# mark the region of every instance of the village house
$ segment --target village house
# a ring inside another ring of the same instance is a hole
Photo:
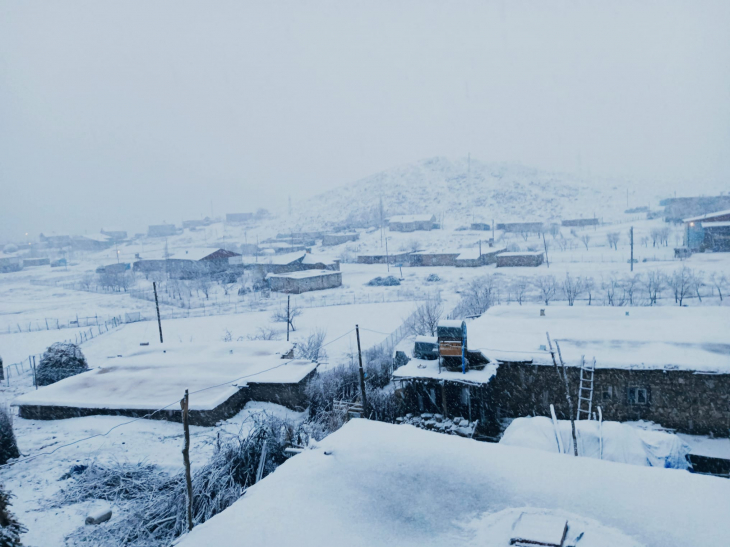
[[[497,256],[505,251],[504,248],[495,249],[491,245],[462,251],[455,259],[455,267],[478,267],[496,263]]]
[[[523,252],[503,252],[495,255],[496,267],[536,267],[541,265],[544,260],[544,253],[537,251],[527,251]]]
[[[439,338],[439,360],[413,359],[395,371],[393,376],[407,412],[431,412],[480,420],[479,430],[485,435],[498,436],[504,419],[535,415],[550,416],[550,404],[562,420],[569,417],[563,380],[554,367],[546,334],[559,344],[565,364],[576,416],[582,367],[592,368],[595,357],[595,372],[583,369],[584,378],[594,377],[589,409],[585,400],[583,408],[597,413],[599,407],[603,419],[622,422],[644,420],[684,433],[728,437],[730,433],[730,347],[727,343],[727,326],[730,322],[730,311],[724,308],[648,307],[644,308],[588,307],[551,307],[542,310],[535,306],[500,306],[489,309],[482,317],[468,323],[465,347],[467,365],[465,374],[461,372],[459,350],[446,354]],[[473,366],[472,355],[480,357]],[[582,397],[588,399],[588,391],[582,391]]]
[[[412,252],[399,252],[395,253],[367,253],[358,255],[357,262],[363,264],[410,264],[411,256]]]
[[[598,226],[599,222],[597,218],[590,218],[584,219],[576,219],[562,220],[560,225],[567,227],[579,227],[594,226]]]
[[[148,226],[147,237],[166,237],[173,236],[177,234],[177,230],[174,224],[163,224],[161,225],[152,225]]]
[[[390,217],[388,225],[390,231],[396,232],[410,232],[423,230],[428,231],[435,229],[436,225],[436,217],[433,215],[424,214],[422,215],[401,215]]]
[[[126,351],[116,343],[111,354],[103,341],[87,354],[90,370],[33,391],[12,401],[22,418],[37,420],[63,419],[94,415],[114,415],[180,421],[180,411],[172,408],[157,411],[189,389],[196,394],[190,413],[190,424],[210,427],[237,414],[250,401],[272,402],[300,411],[306,406],[305,387],[316,371],[317,363],[293,358],[293,346],[290,342],[270,341],[238,341],[203,344],[174,344],[163,349],[158,346],[141,346],[129,343]],[[251,378],[244,382],[237,380],[243,375]]]
[[[23,259],[23,267],[35,267],[39,266],[50,265],[50,258],[46,257],[31,258],[25,257]]]
[[[476,231],[491,231],[493,226],[489,223],[479,222],[474,222],[476,223],[471,223],[470,228],[471,230]]]
[[[226,223],[245,223],[251,221],[254,217],[253,213],[247,212],[249,213],[226,213]]]
[[[322,241],[322,246],[330,246],[339,245],[345,243],[357,241],[360,237],[360,233],[354,232],[356,233],[340,233],[324,234]]]
[[[499,223],[496,225],[496,229],[509,233],[543,233],[545,229],[543,222],[509,222],[507,223]]]
[[[338,287],[342,285],[342,273],[338,271],[326,270],[304,270],[295,272],[279,274],[270,274],[266,276],[271,290],[273,291],[297,294],[310,291],[321,290]]]
[[[461,254],[459,251],[427,251],[417,251],[410,254],[410,266],[455,266],[457,257]]]
[[[702,252],[709,250],[716,252],[730,252],[730,210],[725,210],[685,219],[685,237],[686,247],[693,252]]]
[[[188,279],[219,272],[229,269],[230,258],[239,257],[241,254],[219,248],[205,248],[201,249],[190,249],[176,252],[172,255],[162,259],[142,259],[133,263],[133,271],[145,274],[153,272],[165,272],[170,278],[183,279]]]

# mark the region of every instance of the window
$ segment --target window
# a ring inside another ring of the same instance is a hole
[[[638,405],[644,405],[648,404],[649,400],[648,395],[648,388],[633,387],[628,388],[628,403]]]
[[[461,393],[461,401],[463,405],[469,405],[470,401],[470,391],[468,387],[463,387]]]
[[[607,400],[612,400],[613,396],[613,393],[612,386],[608,386],[604,388],[602,397],[604,401]]]

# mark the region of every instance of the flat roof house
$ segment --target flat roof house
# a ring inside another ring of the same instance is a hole
[[[168,407],[170,402],[180,399],[187,389],[191,391],[190,422],[195,425],[212,426],[237,414],[249,400],[272,402],[296,409],[305,406],[304,387],[315,372],[317,364],[309,361],[291,358],[292,345],[286,342],[268,341],[223,342],[205,344],[178,344],[146,347],[124,344],[120,348],[117,340],[99,340],[102,346],[87,354],[90,370],[30,392],[14,400],[12,404],[18,407],[20,416],[29,419],[61,419],[93,415],[118,415],[180,421],[179,406]],[[114,343],[113,355],[122,352],[123,356],[105,357],[104,344]]]
[[[267,277],[271,290],[274,291],[298,294],[311,291],[328,289],[338,287],[342,285],[342,273],[338,271],[328,270],[305,270],[295,272],[279,274],[269,274]]]
[[[496,229],[506,232],[519,233],[543,233],[545,229],[543,222],[509,222],[507,223],[499,223],[496,225]]]
[[[567,227],[578,227],[593,226],[597,226],[599,223],[597,218],[590,218],[584,219],[576,219],[562,220],[560,225]]]
[[[455,266],[457,257],[462,253],[459,251],[417,251],[410,254],[411,266]]]
[[[401,215],[390,217],[388,226],[390,231],[409,232],[423,230],[429,231],[435,229],[436,219],[435,215],[422,214],[424,215]]]
[[[544,257],[543,252],[533,251],[527,252],[503,252],[495,255],[496,267],[535,267],[539,266],[543,263]]]
[[[490,435],[499,434],[502,419],[534,415],[549,416],[551,403],[560,419],[569,418],[562,377],[557,374],[548,348],[546,332],[560,344],[576,412],[583,359],[590,365],[596,359],[591,400],[593,413],[600,405],[603,419],[622,422],[644,420],[684,433],[728,437],[730,433],[730,346],[727,342],[730,309],[722,307],[703,308],[669,307],[624,308],[610,307],[548,307],[541,316],[539,306],[495,306],[477,319],[468,323],[467,356],[478,353],[489,362],[481,369],[467,368],[466,375],[439,365],[439,361],[412,360],[395,371],[393,378],[399,384],[406,408],[413,412],[431,412],[480,420],[480,430]]]

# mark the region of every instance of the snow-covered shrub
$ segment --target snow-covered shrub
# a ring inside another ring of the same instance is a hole
[[[520,246],[516,243],[511,243],[505,247],[505,251],[508,252],[520,252],[521,250]]]
[[[372,286],[397,286],[401,284],[397,278],[393,276],[382,277],[378,276],[367,283],[367,285]]]
[[[295,353],[297,358],[315,361],[324,360],[327,356],[326,351],[322,349],[323,343],[326,337],[326,331],[324,330],[318,329],[303,342],[297,344]]]
[[[43,355],[37,368],[36,373],[37,384],[40,386],[50,385],[61,380],[88,370],[88,365],[84,356],[77,344],[60,342],[50,346]]]
[[[7,408],[0,407],[0,465],[3,465],[13,458],[18,458],[20,455],[17,445],[16,439],[13,431],[12,420],[12,416]]]
[[[20,535],[28,530],[17,521],[15,517],[10,511],[10,495],[0,488],[0,547],[21,547]]]
[[[437,274],[433,273],[426,277],[425,281],[430,283],[434,282],[438,282],[442,280],[441,279]]]

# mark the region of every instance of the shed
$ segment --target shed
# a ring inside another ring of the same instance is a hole
[[[528,252],[504,252],[496,255],[496,263],[497,267],[536,267],[542,264],[544,259],[544,255],[543,252],[533,251]]]
[[[685,242],[687,247],[692,251],[703,251],[708,250],[730,252],[730,210],[724,210],[695,217],[684,219],[685,227]]]
[[[545,229],[543,222],[509,222],[507,223],[500,223],[496,225],[496,228],[505,232],[522,233],[543,233]]]
[[[23,259],[16,255],[12,255],[10,256],[0,256],[0,272],[6,273],[18,271],[22,270],[24,263]]]
[[[324,270],[305,270],[282,274],[271,274],[267,276],[271,290],[275,291],[299,294],[304,292],[334,288],[342,285],[342,273],[338,271]]]

